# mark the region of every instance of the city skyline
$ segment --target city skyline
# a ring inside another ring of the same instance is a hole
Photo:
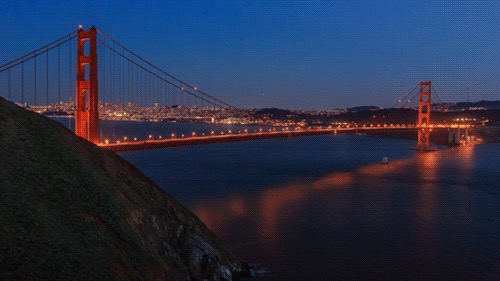
[[[236,106],[244,108],[275,107],[293,109],[327,109],[369,105],[389,107],[421,80],[432,80],[443,102],[487,100],[494,100],[499,98],[498,67],[500,50],[497,31],[499,19],[495,16],[500,7],[497,2],[464,2],[456,3],[427,1],[416,3],[405,1],[376,3],[366,2],[280,2],[276,3],[250,2],[140,3],[121,5],[117,2],[93,3],[75,2],[71,5],[49,5],[35,0],[20,3],[10,2],[1,7],[3,16],[0,20],[0,29],[4,35],[0,40],[1,62],[6,62],[75,29],[80,23],[86,28],[95,25],[163,69],[211,94]]]

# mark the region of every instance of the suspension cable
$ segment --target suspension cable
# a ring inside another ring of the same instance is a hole
[[[168,73],[141,57],[137,54],[127,48],[100,30],[98,30],[99,33],[110,40],[114,43],[128,52],[139,59],[140,60],[150,66],[159,71],[163,74],[182,84],[191,89],[198,92],[203,95],[220,103],[228,107],[229,108],[237,108],[220,100],[200,90],[196,87],[189,84],[183,81]]]
[[[0,69],[0,73],[1,73],[25,62],[30,60],[51,50],[62,45],[67,42],[72,40],[73,39],[77,37],[75,36],[73,36],[51,47],[46,49],[43,51],[42,52],[33,54],[30,56],[26,55],[22,57],[25,59],[17,59],[10,63],[7,63],[3,69]],[[14,62],[14,61],[19,61],[15,63]]]
[[[419,84],[418,82],[415,87],[410,91],[399,101],[394,105],[391,107],[393,108],[395,107],[403,101],[407,99],[407,98],[412,92],[418,88]]]
[[[123,55],[117,51],[113,49],[102,41],[98,39],[98,42],[104,46],[117,55],[129,61],[140,68],[146,72],[144,73],[148,73],[169,84],[188,94],[190,95],[206,101],[209,103],[216,105],[213,101],[210,101],[202,97],[190,92],[184,88],[171,82],[160,76],[148,69],[127,57]],[[147,85],[147,81],[144,81],[144,84]],[[220,107],[224,107],[219,105],[218,105]],[[223,102],[220,103],[224,104]]]
[[[433,85],[431,85],[433,92],[436,96],[439,101],[439,103],[443,103],[438,94]]]
[[[0,70],[1,69],[26,57],[39,52],[40,51],[56,43],[77,32],[77,30],[76,30],[62,37],[43,46],[29,53],[15,59],[5,64],[0,66]],[[3,70],[0,71],[1,73]],[[72,37],[73,38],[77,36]]]

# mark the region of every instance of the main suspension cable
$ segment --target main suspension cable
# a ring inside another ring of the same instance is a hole
[[[198,92],[203,95],[220,103],[228,107],[229,108],[237,108],[220,100],[200,90],[196,87],[189,84],[183,81],[168,73],[141,57],[137,54],[124,46],[100,30],[98,30],[99,33],[110,40],[114,43],[128,52],[139,59],[140,60],[150,66],[159,71],[163,74],[182,84],[191,89]]]

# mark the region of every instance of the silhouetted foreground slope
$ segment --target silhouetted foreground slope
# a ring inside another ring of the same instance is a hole
[[[113,153],[99,148],[74,135],[60,124],[42,116],[22,109],[0,98],[0,279],[85,280],[129,279],[170,280],[200,279],[219,280],[230,279],[239,273],[240,265],[201,221],[126,161]]]

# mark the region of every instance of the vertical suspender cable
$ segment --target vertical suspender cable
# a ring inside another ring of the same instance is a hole
[[[21,66],[21,102],[23,105],[23,107],[25,102],[24,99],[24,63],[22,63]]]
[[[106,85],[106,48],[102,48],[102,62],[103,60],[102,67],[102,72],[101,70],[102,76],[102,85],[103,90],[100,93],[100,94],[102,98],[103,107],[103,111],[106,112],[106,96],[107,92]]]
[[[61,100],[61,74],[60,67],[61,69],[60,60],[60,47],[58,47],[58,97],[57,102],[59,103]]]
[[[34,57],[34,103],[35,109],[36,111],[37,103],[37,68],[36,57]]]
[[[131,84],[130,79],[131,81],[130,61],[128,61],[127,74],[127,88],[128,100],[131,104],[132,103],[131,96]]]
[[[68,89],[68,98],[72,97],[71,96],[71,91],[72,93],[71,86],[71,71],[72,67],[71,60],[72,60],[71,58],[72,44],[70,40],[68,47],[69,45],[68,54]],[[69,103],[69,98],[68,101]]]
[[[113,102],[115,102],[115,74],[114,76],[115,70],[115,56],[116,55],[112,54],[110,63],[111,65],[110,73],[111,83],[111,90],[110,94],[112,95]],[[113,44],[113,50],[114,48],[114,42]]]
[[[134,95],[134,102],[137,106],[138,104],[137,100],[138,100],[139,93],[138,88],[139,90],[138,77],[138,67],[136,64],[135,68],[135,72]]]
[[[72,43],[72,41],[70,41],[69,44],[68,61],[69,65],[68,78],[68,103],[70,102],[73,90],[72,91],[72,86],[74,86],[76,90],[76,86],[77,85],[73,85],[72,82],[73,77],[72,74],[73,68],[72,59],[72,55],[71,55],[73,50]],[[71,131],[71,125],[72,123],[70,118],[68,118],[68,126]],[[76,111],[76,99],[75,101],[74,107]]]
[[[118,87],[119,95],[118,93],[119,99],[120,100],[123,96],[123,100],[125,100],[125,98],[123,94],[123,61],[121,58],[117,58],[119,59],[119,65],[118,63],[119,70],[118,77],[118,81],[119,89]]]
[[[46,111],[48,110],[49,106],[49,70],[48,66],[49,62],[49,53],[47,50],[46,55]]]
[[[12,100],[11,93],[11,73],[10,68],[8,71],[8,75],[7,80],[8,80],[7,84],[8,92],[8,99],[11,100]]]

